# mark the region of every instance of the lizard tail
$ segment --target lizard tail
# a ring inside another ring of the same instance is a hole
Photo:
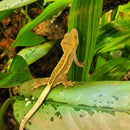
[[[19,130],[23,130],[24,128],[24,126],[26,123],[37,110],[45,99],[51,89],[51,85],[47,85],[45,89],[43,91],[38,99],[34,105],[31,109],[26,115],[23,119],[20,124]]]

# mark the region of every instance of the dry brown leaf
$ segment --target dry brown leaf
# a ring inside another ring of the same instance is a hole
[[[19,31],[22,27],[22,20],[24,17],[24,15],[20,13],[15,14],[17,13],[15,13],[11,15],[11,20],[12,26],[17,28]]]
[[[16,47],[13,47],[8,51],[7,55],[9,58],[13,58],[16,54]]]
[[[13,39],[9,38],[3,38],[0,42],[0,47],[4,49],[4,50],[8,50],[10,46],[11,46],[14,41]],[[11,58],[15,56],[16,52],[15,50],[17,49],[14,47],[12,48],[11,48],[7,54],[8,57]]]
[[[32,16],[30,17],[35,18],[42,13],[43,9],[39,9],[39,7],[35,8],[31,8],[29,12],[29,16]]]
[[[8,50],[10,46],[14,41],[13,39],[9,38],[3,38],[0,42],[0,48],[1,46],[4,50]]]
[[[58,14],[54,16],[53,17],[50,21],[48,20],[45,21],[40,24],[36,27],[34,28],[34,32],[42,36],[46,36],[48,40],[49,38],[49,40],[56,39],[63,39],[64,34],[67,32],[68,17],[69,13],[69,8],[67,8]]]
[[[125,16],[123,12],[119,12],[119,16],[123,19],[124,19],[124,15]]]
[[[18,94],[18,87],[17,86],[13,88],[13,94],[16,95]]]
[[[35,33],[42,36],[47,36],[51,33],[49,29],[49,21],[47,20],[41,23],[37,26],[34,28]]]
[[[5,30],[5,32],[7,36],[12,38],[15,39],[18,32],[19,31],[18,28],[16,28],[12,26],[10,27]]]
[[[3,26],[3,28],[4,30],[7,26],[8,24],[9,26],[10,18],[8,18],[10,17],[6,18],[1,21]]]

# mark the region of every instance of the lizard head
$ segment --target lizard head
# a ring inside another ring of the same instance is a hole
[[[61,42],[61,44],[63,51],[68,53],[71,52],[76,48],[77,48],[78,44],[78,33],[77,29],[73,28],[70,33],[66,33],[64,36],[64,38]]]

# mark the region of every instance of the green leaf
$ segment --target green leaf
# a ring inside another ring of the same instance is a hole
[[[115,50],[117,50],[121,48],[124,48],[125,45],[129,45],[130,47],[130,33],[126,34],[115,39],[112,39],[111,43],[110,43],[100,50],[97,52],[100,53],[109,52]]]
[[[15,9],[20,7],[34,2],[38,0],[4,0],[0,2],[0,11],[8,10]]]
[[[17,45],[22,38],[24,39],[24,36],[27,35],[28,32],[30,31],[39,24],[45,20],[51,17],[59,11],[64,8],[73,1],[71,0],[56,0],[58,1],[54,2],[45,8],[43,12],[35,19],[29,23],[24,26],[20,31],[17,36],[15,42],[11,45],[14,46],[15,46],[16,43]]]
[[[110,54],[106,53],[102,53],[96,57],[96,69],[101,67],[103,65],[109,60],[113,59],[113,58]],[[93,64],[95,64],[94,62]]]
[[[94,81],[99,80],[97,81],[102,80],[116,80],[116,81],[120,80],[121,77],[125,75],[124,74],[130,69],[130,61],[128,59],[120,57],[120,58],[110,60],[105,64],[98,69],[93,72],[88,79],[88,81]]]
[[[46,41],[46,39],[45,38],[30,31],[28,32],[22,37],[20,37],[20,38],[17,42],[17,43],[12,45],[12,47],[15,46],[15,47],[20,46],[33,46]]]
[[[28,80],[32,79],[32,77],[26,62],[25,61],[22,57],[17,55],[17,57],[16,55],[12,62],[8,73],[6,73],[0,74],[0,88],[4,88],[13,87],[22,83]]]
[[[69,79],[81,81],[86,81],[88,77],[93,56],[93,54],[96,42],[96,38],[98,31],[99,26],[99,22],[102,10],[102,5],[103,1],[101,0],[89,0],[85,1],[81,0],[74,0],[71,7],[69,18],[69,25],[68,23],[69,32],[72,28],[76,28],[78,30],[79,38],[79,43],[78,47],[77,52],[78,59],[80,59],[80,61],[85,61],[85,67],[83,68],[76,67],[76,66],[77,65],[73,64],[69,72]]]
[[[107,24],[100,29],[99,32],[97,39],[97,43],[95,47],[95,54],[97,50],[97,53],[102,53],[115,50],[115,49],[119,49],[119,47],[124,47],[125,45],[129,45],[130,47],[130,22],[122,20],[117,20]]]
[[[27,63],[29,65],[33,63],[45,55],[46,55],[56,42],[57,41],[49,41],[51,42],[47,42],[43,44],[34,46],[32,47],[25,48],[21,50],[18,54],[18,55],[22,56]]]
[[[11,10],[7,10],[9,11],[4,11],[0,12],[0,22],[6,17],[10,15],[13,11]]]
[[[10,97],[12,98],[8,98],[3,104],[0,108],[0,130],[4,130],[5,129],[4,116],[5,113],[7,109],[11,102],[12,103],[14,101],[14,97]]]
[[[116,19],[117,15],[119,15],[119,6],[117,7],[112,10],[111,17],[111,21],[117,20]]]
[[[119,8],[119,15],[117,17],[118,20],[121,19],[130,21],[130,13],[129,15],[130,11],[130,2],[128,2],[128,3],[124,5],[120,5]]]
[[[65,89],[64,90],[64,86],[60,85],[59,85],[53,89],[51,91],[45,101],[38,110],[28,122],[26,125],[26,129],[36,130],[36,129],[40,130],[47,129],[60,129],[64,130],[68,129],[70,130],[81,129],[101,129],[105,128],[110,129],[130,129],[129,121],[130,119],[129,113],[130,111],[130,82],[115,82],[111,81],[99,82],[94,81],[92,82],[76,82],[75,87],[69,87]],[[43,89],[43,87],[38,88],[38,89],[31,92],[30,91],[32,87],[31,82],[32,81],[24,83],[21,87],[20,86],[19,93],[20,95],[19,100],[16,101],[13,106],[14,114],[16,120],[20,123],[24,116],[31,108],[34,105],[35,101],[30,100],[26,101],[21,97],[29,97],[33,96],[36,100],[39,96],[39,95]],[[120,125],[120,122],[124,123],[122,124],[124,125]]]
[[[53,1],[57,1],[55,0],[44,0],[45,3],[52,2]]]
[[[122,57],[128,58],[129,61],[130,59],[130,46],[125,46],[122,51]]]
[[[106,15],[107,17],[107,11],[101,18],[101,27],[105,25],[106,23],[107,25],[107,20]]]

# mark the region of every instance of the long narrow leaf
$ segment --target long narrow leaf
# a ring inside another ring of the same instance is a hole
[[[122,20],[117,20],[107,24],[100,29],[99,32],[97,39],[97,43],[95,47],[95,53],[104,52],[110,51],[116,49],[120,47],[124,47],[126,45],[130,45],[130,22]]]
[[[18,34],[18,35],[15,41],[12,45],[13,46],[15,46],[15,44],[19,43],[19,42],[21,39],[22,38],[30,31],[39,24],[45,20],[51,17],[59,11],[65,7],[73,1],[71,0],[64,0],[60,1],[62,0],[56,0],[58,1],[54,2],[47,7],[45,9],[38,17],[29,23],[24,26],[20,31]]]
[[[111,39],[112,41],[107,45],[105,47],[98,51],[98,53],[111,52],[109,51],[117,50],[123,48],[127,45],[130,46],[130,33],[126,34],[117,38],[113,40],[113,39]]]
[[[93,52],[95,47],[96,42],[96,38],[98,30],[100,17],[102,9],[102,5],[103,1],[101,0],[89,0],[85,1],[81,0],[74,0],[70,11],[69,20],[69,32],[73,27],[77,28],[79,35],[79,43],[77,52],[78,58],[81,61],[85,61],[85,66],[84,68],[80,68],[76,67],[77,66],[73,64],[69,73],[69,79],[72,78],[72,80],[78,80],[86,81],[88,77],[93,56]]]
[[[130,61],[128,59],[120,57],[121,58],[113,59],[109,61],[98,69],[93,72],[88,79],[90,81],[94,81],[109,80],[114,80],[118,81],[123,75],[124,77],[124,75],[130,68]]]

